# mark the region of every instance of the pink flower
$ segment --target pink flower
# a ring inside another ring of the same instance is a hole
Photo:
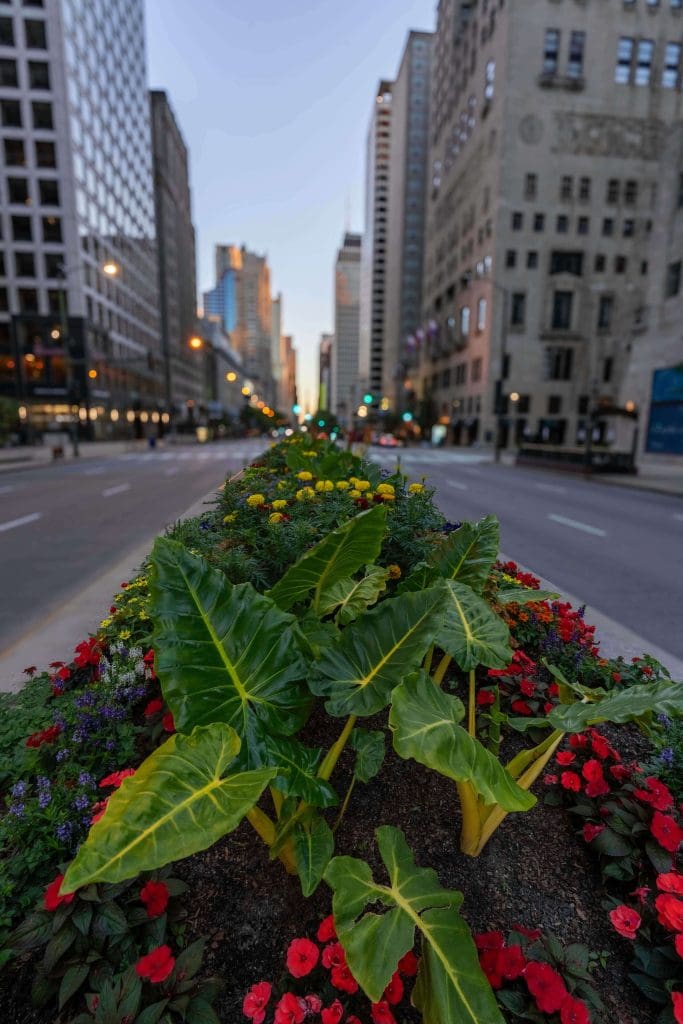
[[[272,987],[269,982],[263,981],[254,985],[246,995],[243,1002],[243,1012],[244,1016],[252,1020],[253,1024],[262,1024],[266,1016],[266,1007],[271,997]]]

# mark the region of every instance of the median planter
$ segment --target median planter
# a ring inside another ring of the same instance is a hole
[[[573,814],[541,798],[552,790],[554,769],[579,746],[592,750],[571,790],[591,798],[597,788],[620,804],[624,780],[602,767],[601,750],[618,761],[653,758],[664,726],[683,711],[682,689],[651,659],[630,669],[601,658],[592,631],[575,610],[539,590],[537,580],[498,560],[498,525],[494,515],[472,524],[445,523],[424,483],[389,475],[330,445],[298,439],[274,448],[222,491],[215,508],[158,540],[142,574],[122,588],[97,636],[80,648],[76,664],[54,667],[45,717],[43,680],[30,684],[41,729],[17,735],[19,758],[6,743],[4,849],[17,857],[29,834],[46,837],[38,856],[11,861],[25,906],[38,894],[38,909],[18,924],[20,901],[6,902],[5,1001],[18,1021],[32,986],[42,1022],[60,1005],[63,1020],[162,1020],[347,1021],[553,1021],[654,1021],[650,989],[628,983],[630,951],[609,913],[623,879],[601,880],[592,849],[577,837]],[[669,790],[671,801],[648,841],[656,853],[636,868],[641,888],[652,869],[677,879],[678,793]],[[659,986],[658,1003],[674,1014],[679,979]],[[657,767],[629,776],[651,787]]]

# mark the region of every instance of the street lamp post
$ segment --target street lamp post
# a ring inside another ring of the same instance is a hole
[[[503,295],[502,304],[501,337],[500,342],[500,372],[495,387],[495,399],[496,429],[494,445],[494,459],[496,463],[500,462],[501,451],[503,446],[503,420],[505,412],[505,406],[504,391],[506,375],[507,349],[507,323],[509,298],[507,289],[503,286],[491,281],[494,288],[498,288]]]

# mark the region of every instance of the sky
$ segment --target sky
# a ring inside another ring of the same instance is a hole
[[[364,215],[364,159],[367,128],[378,80],[395,75],[409,28],[434,29],[436,0],[155,0],[146,0],[150,87],[166,89],[189,150],[194,223],[197,233],[198,289],[200,293],[213,285],[213,254],[215,243],[242,245],[268,256],[273,294],[283,293],[284,333],[293,335],[298,354],[299,399],[315,403],[319,335],[333,329],[333,265],[344,230],[362,231]]]

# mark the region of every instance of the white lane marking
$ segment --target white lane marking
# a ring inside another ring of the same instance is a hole
[[[11,492],[15,490],[15,486],[13,485],[5,485],[7,486],[0,487],[0,494],[10,493]]]
[[[165,470],[165,475],[168,476],[172,476],[178,474],[179,470],[178,467],[172,467]]]
[[[122,484],[113,486],[106,489],[102,492],[102,496],[107,497],[113,496],[120,493],[127,491],[131,488],[131,483],[124,483]]]
[[[3,532],[35,521],[41,518],[42,513],[34,513],[0,524],[0,532]]]
[[[562,486],[558,485],[543,483],[535,483],[534,486],[539,489],[545,491],[549,492],[562,494],[566,493],[566,488]]]
[[[593,535],[603,537],[608,535],[605,530],[568,518],[555,514],[549,514],[547,518],[558,523]]]
[[[454,481],[446,481],[447,485],[454,488],[461,490],[465,490],[469,489],[467,485],[463,483]]]

